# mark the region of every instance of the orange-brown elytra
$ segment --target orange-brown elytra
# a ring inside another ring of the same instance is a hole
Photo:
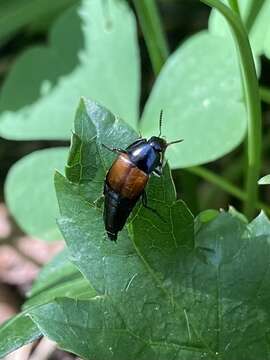
[[[181,142],[182,140],[178,140],[167,143],[161,136],[162,114],[161,110],[159,124],[159,133],[158,137],[154,136],[147,140],[143,138],[137,140],[126,148],[125,150],[117,148],[110,148],[103,144],[105,148],[118,154],[118,156],[107,173],[104,184],[104,211],[103,215],[106,232],[110,240],[116,241],[118,232],[121,231],[126,222],[128,217],[138,200],[142,197],[142,202],[145,207],[155,212],[155,210],[147,206],[147,200],[145,188],[151,174],[162,175],[163,160],[165,151],[169,145]]]

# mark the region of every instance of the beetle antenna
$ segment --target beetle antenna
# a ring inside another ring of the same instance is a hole
[[[167,146],[174,144],[179,143],[183,141],[184,141],[184,139],[180,139],[178,140],[177,140],[167,143]]]
[[[163,110],[160,111],[159,126],[159,133],[158,137],[162,136],[161,135],[162,124],[163,116]]]

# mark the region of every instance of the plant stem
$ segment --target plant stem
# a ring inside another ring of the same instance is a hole
[[[240,11],[238,3],[238,0],[230,0],[228,1],[230,6],[232,10],[238,14],[240,17]]]
[[[247,195],[245,192],[222,177],[217,175],[211,171],[203,167],[189,167],[191,168],[186,168],[185,170],[190,172],[217,186],[226,192],[239,199],[243,201],[245,201],[247,197]],[[261,209],[265,211],[266,213],[270,214],[270,207],[261,202],[257,201],[255,204],[256,209]]]
[[[158,75],[169,54],[167,42],[165,36],[156,4],[154,0],[133,0],[136,11],[144,37],[148,50],[152,65],[155,75]]]
[[[239,154],[241,155],[238,157],[226,167],[226,169],[221,172],[219,176],[220,177],[227,179],[231,183],[233,182],[241,176],[241,173],[243,173],[244,163],[243,155]],[[270,146],[269,140],[270,136],[270,132],[267,132],[264,137],[262,145],[263,153],[269,152]],[[211,189],[210,194],[209,196],[213,198],[217,197],[219,193],[220,189],[220,188],[217,183],[214,185],[218,185],[216,187]],[[195,167],[199,169],[205,169],[202,167]],[[265,172],[267,172],[267,169],[264,169]],[[210,169],[208,172],[211,173]]]
[[[244,200],[245,196],[243,191],[222,177],[217,175],[204,167],[189,167],[191,168],[186,168],[186,170],[216,185],[228,193],[241,200]]]
[[[257,201],[258,193],[258,186],[257,182],[259,177],[261,158],[261,111],[259,89],[255,66],[251,49],[247,33],[239,16],[219,0],[200,0],[204,3],[216,8],[227,20],[231,28],[239,54],[239,61],[241,65],[242,73],[244,84],[245,98],[248,123],[247,146],[248,160],[246,180],[246,188],[245,213],[248,218],[251,218],[254,212],[254,206]]]

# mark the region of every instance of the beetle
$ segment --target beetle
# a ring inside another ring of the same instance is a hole
[[[111,148],[104,144],[102,144],[105,148],[117,154],[118,156],[107,173],[104,183],[104,209],[103,216],[105,228],[109,239],[113,241],[117,241],[118,232],[122,230],[132,210],[141,197],[143,206],[154,212],[158,215],[157,210],[150,208],[147,204],[147,198],[145,190],[149,178],[152,173],[158,176],[162,176],[162,171],[164,158],[164,154],[168,146],[176,143],[180,143],[183,139],[174,141],[167,143],[165,139],[161,137],[161,131],[163,111],[161,109],[159,121],[159,135],[150,137],[150,139],[140,138],[131,144],[125,149],[115,148]]]

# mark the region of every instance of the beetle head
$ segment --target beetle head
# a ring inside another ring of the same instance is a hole
[[[166,151],[167,147],[173,144],[179,143],[183,141],[183,139],[178,140],[167,143],[165,139],[160,137],[152,136],[148,141],[149,145],[156,151],[160,153],[164,153]]]
[[[153,136],[148,141],[149,145],[157,152],[164,153],[167,147],[167,143],[165,139],[159,137]]]

